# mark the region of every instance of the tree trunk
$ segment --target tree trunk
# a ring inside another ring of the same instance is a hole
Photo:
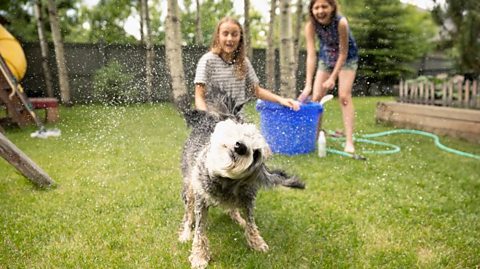
[[[266,69],[265,73],[266,81],[266,85],[267,89],[273,90],[276,88],[275,81],[275,52],[276,48],[274,40],[275,26],[275,21],[276,15],[275,11],[277,7],[277,0],[271,0],[270,12],[270,16],[269,29],[267,37],[266,60]]]
[[[172,83],[173,100],[177,107],[183,110],[182,106],[188,101],[188,97],[186,87],[184,83],[185,79],[182,57],[182,41],[180,27],[179,12],[177,0],[168,0],[168,8],[166,20],[165,47],[168,68]]]
[[[295,79],[296,77],[298,72],[299,54],[299,40],[300,34],[302,27],[301,27],[303,23],[303,0],[297,0],[296,11],[296,20],[295,29],[293,32],[293,61],[292,74],[293,72]]]
[[[196,0],[196,15],[195,34],[195,43],[198,45],[203,45],[204,43],[203,35],[202,31],[201,20],[201,11],[200,0]]]
[[[146,50],[146,81],[147,101],[151,102],[153,97],[153,78],[154,50],[153,45],[151,39],[151,33],[149,13],[148,0],[141,0],[142,5],[142,9],[143,27],[145,29],[145,33],[144,37]]]
[[[22,174],[31,181],[41,187],[47,187],[55,185],[55,182],[37,165],[25,154],[18,148],[6,137],[0,132],[0,155],[8,162],[12,165]]]
[[[45,30],[42,12],[41,4],[41,0],[35,0],[34,10],[37,23],[37,28],[39,39],[40,47],[41,49],[42,67],[45,79],[47,96],[50,97],[54,97],[54,93],[53,88],[51,72],[49,65],[49,50],[47,42],[45,36]]]
[[[54,0],[48,0],[49,19],[55,51],[57,67],[58,69],[60,90],[61,100],[65,105],[70,105],[72,104],[71,100],[69,82],[67,66],[64,52],[64,48],[61,33],[57,11],[57,8]]]
[[[248,0],[244,0],[244,38],[245,50],[247,55],[249,59],[252,59],[253,50],[251,46],[250,24],[250,15],[249,17],[250,1]]]
[[[143,11],[143,7],[142,0],[138,0],[137,7],[138,5],[138,9],[140,20],[140,41],[142,45],[143,45],[145,41],[144,38],[144,26]]]
[[[293,55],[292,28],[290,12],[290,0],[280,0],[280,10],[281,22],[280,26],[282,30],[281,33],[280,56],[280,66],[281,80],[280,94],[285,97],[295,98],[296,89],[295,88],[295,76],[292,71],[293,71]]]

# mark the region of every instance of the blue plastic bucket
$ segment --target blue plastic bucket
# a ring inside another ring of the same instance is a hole
[[[296,111],[276,103],[266,101],[258,100],[255,108],[260,112],[260,119],[261,131],[273,153],[292,155],[309,153],[314,151],[316,147],[316,131],[319,118],[323,111],[323,107],[318,103],[311,102],[301,105],[300,110]]]

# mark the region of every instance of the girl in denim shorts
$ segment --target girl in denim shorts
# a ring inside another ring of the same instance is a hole
[[[339,100],[341,107],[345,132],[346,141],[344,151],[350,153],[354,153],[355,151],[353,140],[354,118],[354,108],[352,100],[352,88],[358,65],[358,48],[349,28],[348,23],[346,18],[338,14],[338,5],[336,0],[311,0],[309,7],[310,20],[305,24],[305,34],[307,50],[306,73],[306,78],[305,87],[298,99],[303,102],[311,95],[312,101],[319,101],[328,91],[333,89],[338,79],[338,84]],[[317,56],[315,41],[316,37],[320,42],[320,49]]]

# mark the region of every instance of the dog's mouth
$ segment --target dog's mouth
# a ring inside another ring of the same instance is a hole
[[[257,163],[261,156],[261,151],[259,149],[255,149],[253,153],[253,163]]]
[[[237,154],[235,154],[235,153],[232,149],[230,152],[229,150],[230,159],[231,159],[233,163],[237,162],[238,158]]]

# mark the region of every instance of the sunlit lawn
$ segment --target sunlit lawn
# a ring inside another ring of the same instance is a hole
[[[177,242],[177,234],[183,211],[180,193],[181,187],[179,164],[182,146],[188,132],[182,119],[169,103],[126,107],[78,106],[61,110],[62,121],[54,127],[62,129],[62,137],[43,140],[30,138],[29,134],[36,129],[8,130],[7,136],[49,174],[58,184],[56,188],[44,191],[35,187],[0,157],[0,268],[188,268],[189,245]],[[308,184],[305,191],[277,189],[260,192],[257,200],[256,221],[270,248],[268,253],[258,253],[248,249],[242,230],[218,209],[210,210],[208,234],[212,256],[211,268],[478,268],[480,261],[480,161],[451,154],[437,149],[429,138],[410,135],[396,135],[378,139],[401,146],[402,152],[391,155],[369,155],[365,162],[334,155],[320,160],[315,153],[299,156],[276,156],[268,163],[298,175]],[[355,98],[357,133],[364,134],[388,130],[388,126],[375,124],[374,115],[376,102],[387,98]],[[326,107],[324,127],[333,130],[342,128],[339,107],[333,100]],[[443,144],[480,155],[480,145],[442,137]],[[252,104],[247,110],[255,123],[259,120]],[[359,151],[369,149],[364,145],[356,145]]]

